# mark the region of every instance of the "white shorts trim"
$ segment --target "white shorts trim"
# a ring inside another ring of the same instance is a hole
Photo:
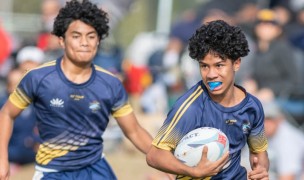
[[[41,180],[42,179],[44,175],[43,172],[39,171],[36,170],[33,176],[32,180]]]
[[[47,168],[42,167],[38,165],[36,165],[35,168],[36,172],[35,170],[35,175],[37,172],[37,174],[41,173],[42,175],[43,178],[43,172],[48,172],[46,173],[51,172],[60,172],[58,170]],[[103,152],[101,155],[101,159],[105,157],[105,155]],[[37,180],[39,180],[38,178]]]
[[[46,168],[36,165],[35,167],[36,171],[45,172],[58,172],[58,170]]]

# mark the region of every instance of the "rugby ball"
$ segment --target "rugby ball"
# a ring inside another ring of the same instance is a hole
[[[229,141],[226,135],[220,130],[215,128],[209,127],[203,127],[193,130],[188,133],[181,139],[176,148],[174,152],[174,156],[182,162],[187,165],[191,167],[196,166],[199,162],[202,156],[202,151],[204,146],[208,146],[207,159],[213,162],[219,159],[224,154],[229,150]]]

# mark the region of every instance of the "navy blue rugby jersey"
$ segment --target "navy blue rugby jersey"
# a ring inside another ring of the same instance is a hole
[[[102,136],[106,128],[109,121],[109,116],[120,117],[127,115],[133,111],[128,102],[127,94],[120,80],[107,71],[95,65],[92,65],[92,74],[89,80],[82,84],[76,84],[68,80],[64,75],[60,67],[61,59],[46,63],[39,67],[28,72],[23,78],[16,89],[10,96],[9,100],[16,106],[22,109],[26,108],[31,103],[33,103],[36,113],[39,132],[43,143],[39,147],[36,157],[37,167],[44,171],[58,171],[78,169],[98,161],[102,157],[103,143]]]
[[[212,127],[222,130],[227,136],[230,143],[230,159],[229,166],[219,174],[210,179],[234,179],[241,174],[244,174],[246,179],[246,173],[242,172],[245,170],[240,166],[241,150],[247,142],[252,152],[259,152],[267,150],[268,143],[264,133],[264,114],[262,106],[260,102],[257,98],[246,92],[244,88],[237,86],[246,93],[244,100],[237,105],[232,107],[225,107],[213,101],[212,100],[207,92],[207,90],[202,81],[200,81],[178,99],[168,114],[166,119],[152,143],[155,146],[161,149],[168,150],[173,152],[181,138],[192,130],[201,127]],[[192,179],[189,177],[176,178],[179,179]]]

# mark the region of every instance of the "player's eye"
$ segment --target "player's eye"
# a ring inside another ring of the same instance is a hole
[[[217,64],[216,67],[220,68],[224,66],[223,64]]]
[[[91,39],[95,39],[97,37],[94,35],[88,37]]]
[[[208,67],[208,66],[204,64],[200,64],[200,67],[203,69],[207,69]]]

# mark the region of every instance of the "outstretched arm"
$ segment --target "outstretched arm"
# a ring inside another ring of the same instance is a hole
[[[123,117],[117,117],[116,119],[125,136],[135,145],[135,147],[145,154],[147,153],[150,147],[152,142],[152,138],[150,134],[139,124],[136,117],[134,113],[133,112]]]
[[[248,175],[248,179],[261,180],[268,180],[269,178],[268,169],[269,171],[269,161],[267,151],[263,151],[263,152],[256,153],[250,152],[250,162],[252,170]]]
[[[0,112],[0,180],[8,180],[9,178],[9,171],[8,152],[8,146],[9,140],[11,136],[13,125],[13,121],[15,118],[22,110],[13,105],[10,101],[7,101],[5,105],[2,108]]]

